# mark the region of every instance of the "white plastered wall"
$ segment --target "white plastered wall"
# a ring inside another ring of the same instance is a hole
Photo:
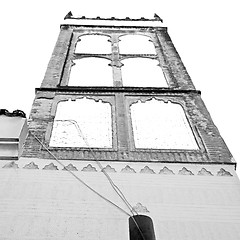
[[[239,181],[232,166],[214,165],[208,165],[149,163],[104,162],[102,167],[107,167],[110,176],[122,191],[130,203],[135,206],[139,214],[145,214],[153,218],[156,239],[200,240],[205,239],[217,240],[222,239],[239,239],[240,233],[240,188]],[[128,239],[128,216],[98,196],[87,188],[67,171],[62,170],[62,166],[52,160],[22,158],[14,164],[6,161],[0,161],[0,239],[46,239],[67,239],[71,240],[80,239]],[[127,208],[111,187],[105,176],[98,168],[95,162],[77,161],[64,161],[65,166],[71,163],[78,170],[73,172],[101,194],[128,212]]]

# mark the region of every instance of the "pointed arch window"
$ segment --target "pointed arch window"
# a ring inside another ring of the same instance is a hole
[[[124,35],[119,38],[120,42],[119,43],[120,54],[156,54],[156,51],[153,43],[150,37],[143,35]]]
[[[153,59],[147,58],[129,58],[122,61],[123,65],[121,69],[122,69],[122,78],[123,86],[142,87],[168,87],[164,74],[160,66],[158,61]]]
[[[144,102],[139,101],[131,106],[131,114],[133,133],[135,145],[136,148],[166,149],[199,149],[197,144],[190,126],[186,117],[183,109],[180,104],[169,102],[167,103],[154,99]]]
[[[75,53],[80,53],[99,54],[110,54],[111,52],[111,44],[110,37],[103,35],[96,34],[94,35],[84,35],[79,38],[77,44],[76,43]]]
[[[78,59],[73,61],[73,66],[72,66],[68,85],[71,86],[113,86],[112,69],[110,65],[110,60],[103,58],[91,57],[87,57],[85,58]]]
[[[57,110],[55,118],[51,137],[50,142],[50,146],[55,147],[65,147],[106,148],[112,148],[112,128],[111,111],[111,107],[109,103],[104,103],[101,101],[97,102],[92,99],[82,98],[75,101],[71,101],[71,100],[58,103]]]

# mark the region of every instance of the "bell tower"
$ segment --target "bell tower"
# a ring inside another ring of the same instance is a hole
[[[213,122],[201,98],[201,92],[195,88],[168,34],[167,29],[157,17],[153,19],[100,19],[76,18],[67,16],[65,22],[61,26],[60,34],[50,61],[41,87],[36,89],[36,96],[30,116],[29,128],[59,159],[90,160],[93,152],[97,160],[126,161],[135,162],[141,161],[181,163],[209,163],[213,164],[222,163],[229,165],[235,164],[229,151]],[[48,158],[49,154],[34,139],[30,133],[26,142],[23,156],[32,157]]]
[[[179,239],[238,239],[240,234],[240,202],[239,181],[235,172],[236,163],[210,116],[201,97],[201,92],[196,89],[160,17],[156,13],[152,19],[131,19],[74,17],[70,11],[61,25],[60,32],[41,86],[37,89],[28,123],[29,132],[25,142],[21,158],[14,162],[1,161],[3,173],[9,171],[9,176],[14,176],[11,167],[20,173],[16,176],[18,188],[14,186],[10,189],[9,198],[13,201],[15,195],[19,196],[19,203],[14,205],[17,211],[25,207],[28,211],[16,219],[10,235],[7,227],[0,236],[11,236],[5,239],[13,239],[17,236],[23,239],[33,238],[56,239]],[[11,212],[3,219],[10,222],[16,214]],[[18,226],[24,221],[21,230]]]

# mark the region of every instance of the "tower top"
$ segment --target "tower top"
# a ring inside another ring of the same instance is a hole
[[[146,27],[163,27],[163,21],[155,12],[154,17],[155,18],[149,19],[144,17],[136,18],[132,18],[128,17],[124,18],[118,18],[114,17],[106,18],[98,16],[94,18],[90,17],[82,16],[73,16],[72,12],[70,10],[64,18],[64,22],[63,25],[97,25],[102,26],[100,25],[109,26],[118,26],[116,27],[125,26],[134,26],[141,27],[139,26]]]

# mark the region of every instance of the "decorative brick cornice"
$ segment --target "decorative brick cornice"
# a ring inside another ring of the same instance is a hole
[[[108,163],[103,163],[103,169],[98,168],[94,166],[95,164],[94,162],[82,163],[77,162],[71,163],[65,166],[55,163],[51,161],[48,161],[43,164],[32,162],[34,161],[28,162],[23,163],[14,161],[1,164],[0,169],[12,169],[45,170],[53,170],[74,171],[78,171],[94,173],[99,173],[104,171],[112,174],[116,173],[131,174],[146,174],[164,176],[164,175],[173,176],[194,176],[223,177],[231,177],[234,175],[233,172],[235,170],[230,170],[229,166],[226,166],[226,168],[218,167],[210,165],[204,165],[180,164],[177,166],[174,164],[157,164],[138,163],[141,165],[136,165],[136,163],[129,163],[131,162],[125,164],[121,163],[114,164]]]
[[[106,18],[98,16],[94,18],[90,17],[82,16],[73,16],[72,12],[69,12],[64,18],[64,23],[60,26],[68,26],[66,25],[73,26],[85,26],[98,27],[102,26],[121,27],[152,27],[156,28],[158,27],[162,27],[163,23],[163,20],[155,13],[153,18],[149,19],[144,17],[136,18],[132,18],[128,17],[124,18],[118,18],[114,17]]]
[[[68,12],[66,16],[65,15],[64,20],[68,19],[72,19],[89,20],[109,20],[126,21],[158,21],[163,22],[163,18],[162,20],[155,12],[154,17],[155,18],[149,19],[144,17],[136,18],[124,17],[126,18],[119,18],[113,17],[107,18],[103,18],[99,16],[98,16],[95,18],[94,18],[83,16],[76,17],[74,16],[73,15],[71,11],[69,12]]]

